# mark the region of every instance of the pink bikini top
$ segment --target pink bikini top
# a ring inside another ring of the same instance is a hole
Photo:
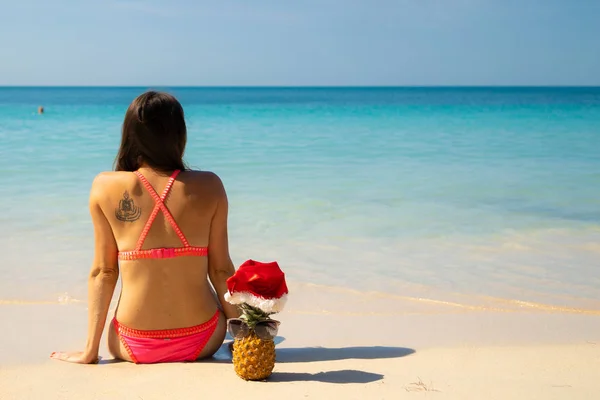
[[[118,260],[125,260],[168,258],[183,256],[207,256],[208,252],[208,248],[191,246],[190,245],[168,209],[164,203],[180,170],[176,170],[171,176],[160,197],[144,176],[138,171],[134,172],[139,178],[155,202],[154,208],[137,242],[135,249],[131,251],[118,252]],[[171,225],[183,243],[183,247],[173,248],[158,248],[142,250],[142,247],[150,229],[159,211],[162,211],[166,219]]]

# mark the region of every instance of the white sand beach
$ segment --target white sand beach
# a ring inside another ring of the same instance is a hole
[[[67,364],[47,359],[52,350],[77,350],[85,340],[85,303],[47,304],[4,303],[0,305],[0,318],[7,323],[0,333],[0,399],[184,399],[211,396],[226,397],[228,393],[250,399],[290,398],[406,399],[415,398],[462,399],[595,399],[600,388],[600,312],[592,310],[567,310],[538,307],[509,307],[488,309],[457,303],[442,303],[375,293],[363,293],[314,285],[291,284],[292,294],[287,309],[278,316],[282,323],[277,341],[277,363],[273,374],[267,382],[244,382],[234,374],[226,344],[212,360],[184,364],[136,365],[113,361],[104,346],[100,364],[87,366]]]

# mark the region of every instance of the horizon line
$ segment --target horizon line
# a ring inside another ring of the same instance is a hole
[[[326,89],[338,89],[383,88],[464,88],[600,88],[600,84],[594,85],[570,85],[558,84],[536,85],[496,85],[492,84],[480,85],[173,85],[163,84],[141,85],[4,85],[0,84],[0,88],[136,88],[187,88],[210,89],[278,89],[317,89],[321,88]]]

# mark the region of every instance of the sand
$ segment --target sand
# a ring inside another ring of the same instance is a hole
[[[0,317],[3,327],[0,333],[0,399],[186,399],[214,397],[259,399],[338,399],[404,399],[421,398],[446,399],[598,399],[600,391],[600,311],[541,306],[516,307],[505,302],[475,306],[463,303],[422,301],[377,293],[360,293],[339,289],[329,289],[313,285],[296,285],[286,310],[278,316],[282,323],[277,343],[277,362],[274,373],[267,382],[245,382],[235,376],[226,345],[210,361],[156,365],[136,365],[113,361],[104,346],[101,351],[102,360],[99,365],[81,366],[49,360],[47,355],[56,350],[77,350],[85,339],[85,303],[45,304],[17,302],[0,304]]]
[[[274,373],[268,382],[245,382],[235,376],[231,364],[222,362],[138,366],[124,363],[85,366],[47,362],[36,365],[16,367],[0,370],[0,399],[85,399],[112,398],[144,400],[155,399],[229,398],[268,399],[340,398],[353,399],[410,399],[415,398],[462,399],[597,399],[600,387],[600,345],[588,343],[580,345],[513,347],[477,347],[435,348],[412,352],[389,347],[373,348],[346,347],[342,349],[324,348],[298,351],[279,349],[279,356],[286,362],[279,362]]]

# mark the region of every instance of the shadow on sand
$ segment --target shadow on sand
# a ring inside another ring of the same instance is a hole
[[[374,346],[363,346],[359,347],[345,347],[337,348],[315,347],[289,348],[276,348],[276,358],[278,363],[293,363],[344,360],[347,359],[376,359],[397,358],[406,356],[415,353],[415,349],[400,347]],[[213,361],[222,362],[231,361],[231,353],[229,349],[230,342],[223,344],[213,358]],[[283,342],[285,338],[277,337],[276,344]]]
[[[308,373],[280,372],[275,372],[268,378],[269,382],[290,382],[313,381],[327,383],[343,384],[354,383],[368,383],[377,381],[383,379],[384,375],[356,370],[340,370],[338,371],[329,371],[312,374]]]
[[[335,361],[333,360],[358,359],[374,359],[397,358],[406,356],[415,353],[415,350],[409,348],[397,347],[374,346],[370,347],[350,347],[334,348],[316,347],[294,348],[287,348],[277,349],[277,362],[287,363],[296,362]]]
[[[98,362],[99,365],[118,364],[119,363],[125,363],[127,362],[119,359],[112,358],[108,359],[100,358]]]

